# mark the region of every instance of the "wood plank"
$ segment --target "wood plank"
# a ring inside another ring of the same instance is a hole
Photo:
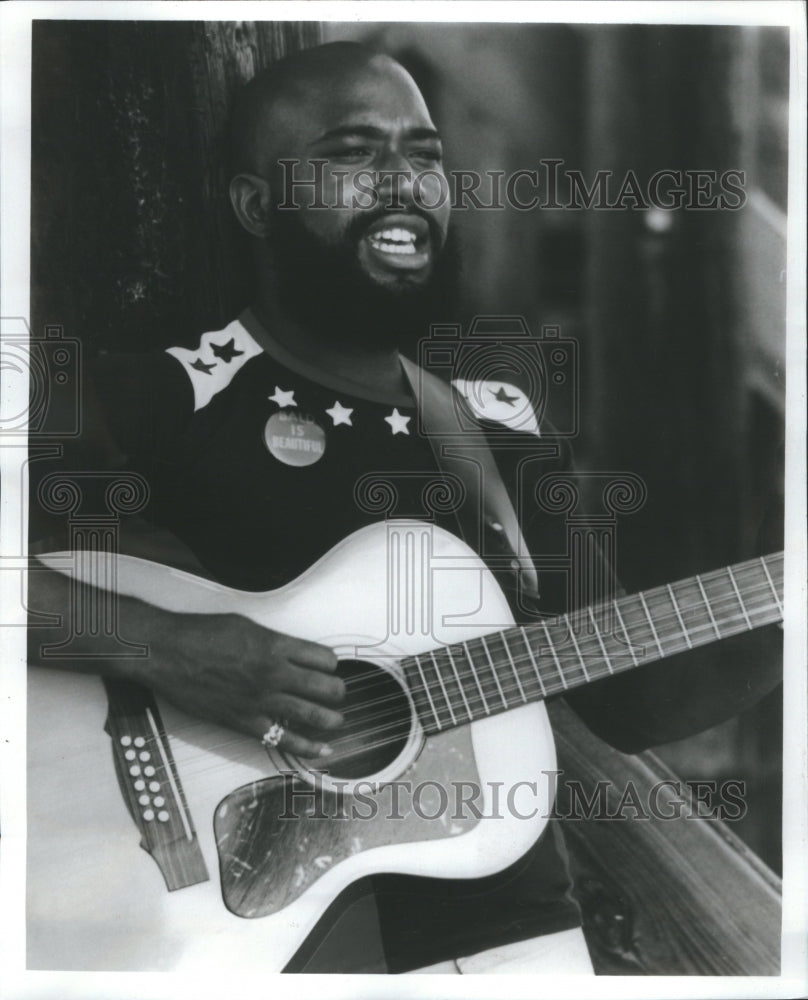
[[[569,819],[563,822],[578,897],[584,912],[585,932],[598,974],[697,975],[775,975],[779,973],[781,905],[779,879],[718,819],[660,819],[652,816],[648,819]],[[614,750],[595,737],[563,702],[557,700],[548,705],[556,739],[561,773],[557,810],[567,816],[573,808],[568,782],[579,781],[590,798],[599,780],[608,782],[606,813],[615,814],[629,780],[637,790],[637,799],[646,806],[653,785],[676,777],[650,752],[631,757]],[[672,792],[659,794],[660,810],[673,811]],[[623,816],[633,817],[632,809],[623,809]]]

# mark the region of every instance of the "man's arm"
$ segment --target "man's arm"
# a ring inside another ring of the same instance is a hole
[[[32,612],[59,616],[61,627],[41,627],[33,620],[29,629],[29,664],[99,674],[144,684],[185,711],[260,739],[276,720],[284,724],[283,750],[312,757],[327,751],[327,735],[343,722],[338,707],[344,695],[344,684],[335,674],[337,660],[331,649],[264,628],[237,614],[175,614],[134,598],[118,595],[118,618],[123,635],[148,646],[149,656],[87,660],[42,658],[41,648],[66,639],[72,589],[70,579],[37,563],[29,575],[29,607]],[[165,443],[168,428],[179,429],[193,411],[192,393],[177,361],[161,354],[153,356],[106,357],[87,367],[82,384],[82,432],[79,439],[64,441],[64,454],[55,469],[103,470],[125,468],[127,454],[140,450],[150,454]],[[190,550],[167,531],[128,517],[120,527],[119,540],[123,550],[201,575],[206,575]],[[31,528],[32,554],[66,546],[63,538],[54,546],[44,539],[65,526],[43,519],[32,482]],[[69,402],[54,384],[53,406],[67,406]],[[39,478],[51,471],[49,463],[34,463]]]
[[[139,599],[118,595],[118,614],[122,632],[127,638],[148,644],[147,657],[112,657],[107,660],[42,658],[42,646],[65,640],[70,617],[71,581],[62,574],[36,563],[29,574],[29,605],[30,611],[60,616],[61,626],[30,625],[29,632],[29,664],[97,674],[143,684],[191,715],[204,718],[260,739],[275,721],[282,720],[286,730],[281,744],[284,750],[304,756],[328,755],[327,736],[344,721],[338,707],[344,696],[344,683],[335,674],[337,658],[329,648],[270,630],[236,614],[178,614],[164,610]],[[83,600],[95,600],[87,585]]]
[[[750,633],[735,636],[696,650],[688,651],[617,677],[610,677],[565,696],[567,701],[593,732],[622,752],[632,753],[695,735],[749,709],[779,684],[782,678],[782,631],[774,625]]]
[[[782,681],[782,631],[773,625],[666,658],[662,661],[590,684],[564,697],[594,733],[622,752],[636,753],[653,746],[689,737],[749,709]],[[532,553],[566,552],[565,517],[536,510],[524,527]],[[596,580],[611,580],[612,594],[624,593],[614,570],[597,545],[590,554],[588,569]],[[563,443],[555,466],[542,470],[542,474],[559,473],[574,477],[578,474],[569,445]],[[551,583],[546,589],[549,606],[541,609],[547,614],[567,611],[565,589]],[[764,547],[778,548],[782,537],[775,528],[763,539]]]

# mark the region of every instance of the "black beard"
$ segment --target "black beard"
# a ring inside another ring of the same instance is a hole
[[[456,238],[451,232],[436,257],[431,274],[424,283],[406,282],[406,274],[398,286],[381,286],[365,273],[358,260],[358,242],[373,219],[357,217],[339,245],[325,244],[301,225],[295,212],[275,210],[268,241],[278,277],[278,302],[291,318],[313,330],[326,331],[340,341],[367,350],[377,349],[381,346],[395,346],[406,355],[415,356],[418,341],[429,336],[430,324],[456,320],[460,264],[460,253]],[[440,244],[430,219],[433,247]]]

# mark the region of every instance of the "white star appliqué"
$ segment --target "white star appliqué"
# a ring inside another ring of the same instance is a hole
[[[407,426],[411,418],[400,414],[396,407],[390,415],[383,419],[390,424],[393,435],[400,433],[410,435]]]
[[[294,390],[285,391],[276,386],[274,395],[268,396],[268,400],[275,402],[281,408],[297,405],[294,396]]]
[[[504,382],[483,380],[473,381],[459,379],[453,380],[452,384],[464,398],[475,417],[483,420],[497,422],[517,431],[541,437],[536,410],[525,392],[516,386]]]
[[[354,409],[343,407],[339,401],[335,401],[333,407],[324,411],[332,418],[334,426],[345,424],[352,427],[351,415]]]

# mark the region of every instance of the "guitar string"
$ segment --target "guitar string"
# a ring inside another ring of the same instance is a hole
[[[475,715],[471,714],[457,701],[452,702],[444,693],[438,682],[427,682],[426,687],[434,698],[432,703],[436,710],[435,715],[444,728],[454,728],[450,718],[441,718],[441,714],[451,713],[448,707],[451,703],[455,710],[466,717],[462,718],[460,724],[474,721]],[[515,679],[511,681],[506,675],[500,682],[505,701],[504,705],[496,692],[489,691],[495,706],[492,711],[496,713],[541,699],[524,695],[523,688]],[[362,730],[362,736],[368,738],[396,729],[400,729],[402,724],[400,720],[392,726],[384,725]],[[485,708],[486,702],[470,688],[466,693],[470,708],[477,712]],[[736,630],[723,637],[729,638],[731,634],[740,634],[749,629],[739,614],[735,623],[723,622],[721,623]],[[556,679],[553,690],[545,680],[542,698],[556,694],[565,690],[562,684]],[[328,742],[334,750],[342,743],[350,743],[357,737],[353,733],[350,737],[338,737]],[[566,649],[564,656],[571,666],[577,668],[579,677],[583,675],[583,668],[576,664],[576,656]],[[388,742],[396,742],[392,739],[362,744],[362,750],[367,751],[381,746]],[[390,712],[376,712],[363,720],[367,723],[384,718]],[[602,656],[592,662],[593,671],[601,669],[606,660]],[[362,703],[345,713],[364,711],[368,703]],[[515,663],[526,662],[526,657],[513,657]],[[712,632],[712,625],[704,625],[703,630]],[[654,662],[658,657],[654,657],[639,664]],[[683,651],[688,647],[684,646],[674,652]],[[598,673],[598,678],[610,675]],[[630,666],[626,657],[625,666]]]
[[[552,649],[564,655],[565,677],[569,672],[571,666],[579,676],[586,673],[573,656],[571,650],[562,648],[568,643],[571,628],[564,624],[559,624],[557,620],[553,623],[545,623],[556,632],[556,638],[563,638],[563,642],[559,646],[554,642],[544,648],[540,647],[533,652],[540,655]],[[673,613],[669,612],[654,619],[662,630],[669,622],[674,626],[671,635],[662,635],[661,639],[682,641],[677,634],[682,631],[679,617],[674,609]],[[373,681],[379,678],[379,667],[354,676],[352,686],[354,695],[365,686],[373,686]],[[643,616],[639,615],[639,622],[630,620],[633,612],[626,606],[627,602],[639,595],[628,595],[619,599],[626,613],[627,620],[626,625],[630,628],[635,628],[639,625],[646,629],[648,628]],[[564,689],[564,685],[554,678],[550,681],[543,679],[539,673],[539,682],[544,696],[557,693]],[[726,569],[710,571],[701,576],[701,580],[709,585],[716,581],[724,581],[728,576]],[[429,699],[435,694],[439,706],[443,700],[448,704],[448,699],[443,697],[443,691],[439,690],[440,681],[424,684]],[[733,569],[737,576],[741,576],[748,569],[760,572],[760,560],[750,560],[737,566]],[[487,706],[487,700],[471,688],[466,694],[471,694],[473,705],[475,712],[484,711]],[[734,606],[738,598],[728,590],[710,603],[718,610],[718,601],[723,600]],[[527,655],[521,654],[512,657],[515,666],[529,665],[532,672],[533,666],[529,653]],[[646,592],[650,600],[657,596],[668,604],[669,600],[664,588],[655,588]],[[745,589],[746,596],[750,599],[756,589],[769,594],[770,588],[767,580],[765,585],[762,581],[754,587]],[[345,710],[342,715],[350,715],[356,713],[364,713],[369,706],[367,702],[363,702]],[[465,664],[465,653],[457,649],[461,667],[470,667],[471,671],[476,673],[476,669],[470,649],[471,664]],[[517,687],[510,679],[510,675],[506,672],[505,680],[508,687],[507,693],[503,688],[503,694],[508,698],[513,694]],[[602,670],[602,664],[607,661],[599,654],[594,661],[590,660],[593,672]],[[687,629],[688,636],[695,637],[697,630],[711,631],[711,625],[705,624]],[[704,610],[698,606],[680,607],[680,611],[683,615],[687,615],[694,611],[703,614]],[[594,643],[591,637],[582,637],[581,642],[588,657],[589,651],[586,645]],[[380,717],[384,717],[388,712],[376,712],[365,720],[371,722]],[[672,586],[693,586],[693,577]],[[387,704],[387,698],[371,699],[370,704]],[[776,562],[781,559],[781,555],[767,557],[768,563]],[[489,691],[489,695],[497,708],[499,700],[495,694]],[[399,691],[388,697],[393,700],[399,700],[403,696]],[[623,656],[632,655],[621,645],[619,654]],[[375,727],[367,732],[368,737],[372,735],[381,727]],[[356,684],[356,681],[370,680],[370,685]],[[609,605],[603,605],[592,610],[598,613]],[[534,624],[526,627],[537,629],[542,628],[541,624]],[[455,705],[462,716],[465,706]],[[345,738],[338,737],[334,740],[329,741],[332,746],[340,740]],[[434,652],[439,655],[443,647],[437,647]],[[612,648],[612,655],[616,657],[619,653]],[[454,680],[447,675],[450,684],[455,684]],[[503,644],[507,644],[507,638],[501,637]],[[526,643],[528,637],[523,633],[522,638]],[[761,609],[755,608],[749,608],[753,613]],[[517,626],[509,627],[517,632]],[[577,612],[572,612],[573,618]],[[437,716],[439,722],[441,717]]]
[[[358,732],[348,737],[339,737],[328,742],[331,747],[338,750],[344,747],[346,751],[354,749],[362,753],[368,753],[389,746],[404,743],[411,724],[411,718],[399,719],[395,725],[386,725]],[[209,762],[209,751],[199,754],[197,759],[207,761],[204,767],[197,769],[188,766],[189,760],[184,761],[188,777],[200,778],[207,771],[218,770],[222,765],[217,761]],[[507,703],[495,703],[490,713],[496,715],[516,707],[523,702],[517,701],[512,705],[508,699],[515,695],[517,688],[515,684],[507,685],[502,686]],[[235,737],[219,747],[241,745],[244,738]],[[254,756],[254,751],[240,755],[242,760],[246,761]],[[557,683],[557,690],[548,691],[548,695],[560,693],[565,689]],[[483,704],[482,699],[475,699],[474,709],[478,711]],[[382,737],[368,742],[368,738],[378,734]],[[446,732],[453,728],[447,724],[441,731]],[[467,724],[476,720],[472,718],[464,720],[462,724]],[[402,731],[406,723],[406,730]]]
[[[739,634],[749,629],[749,625],[744,614],[738,614],[737,612],[730,618],[722,619],[722,624],[727,628],[733,628],[732,634]],[[519,691],[519,698],[515,704],[519,704],[520,699],[523,704],[527,702],[527,698],[523,696],[523,691],[521,685],[517,682],[510,681],[506,672],[505,681],[506,687],[503,687],[503,694],[505,694],[510,698],[515,692]],[[352,712],[365,712],[369,705],[374,704],[380,704],[392,700],[400,700],[401,694],[386,699],[384,698],[376,699],[370,702],[363,702],[355,706],[353,709],[349,708],[343,714],[348,714]],[[445,703],[448,707],[449,700],[445,693],[443,688],[438,680],[438,683],[432,682],[425,685],[430,694],[434,694],[438,696],[439,700],[438,704]],[[602,666],[609,659],[601,654],[594,659],[590,660],[593,670],[602,670]],[[580,665],[576,664],[575,659],[570,650],[564,650],[564,657],[582,674],[584,671]],[[472,698],[475,702],[475,707],[478,708],[484,705],[485,703],[482,697],[477,697],[473,691],[469,690],[466,695],[471,694]],[[530,658],[523,655],[511,656],[515,665],[528,662]],[[378,727],[364,731],[364,735],[371,736],[378,732],[383,732],[386,727]],[[377,718],[381,718],[390,713],[376,713],[367,717],[365,721],[370,722]],[[712,624],[705,623],[697,628],[702,630],[712,632]],[[588,637],[580,640],[580,645],[582,646],[587,642],[592,643],[596,641]],[[332,747],[342,739],[338,736],[335,740],[329,742]],[[679,649],[670,651],[672,656],[674,652],[680,652],[689,647],[685,646]],[[564,690],[556,679],[555,686],[558,690]],[[752,613],[763,610],[760,608],[751,608]],[[648,663],[653,662],[658,657],[653,657],[647,660]],[[456,704],[457,709],[463,713],[458,702]],[[691,635],[695,634],[697,629],[690,630]],[[677,642],[682,643],[681,637],[677,637]],[[556,693],[556,691],[548,691],[547,694]],[[447,674],[447,680],[452,683],[451,679]],[[542,690],[546,690],[546,685],[542,685]],[[517,707],[514,705],[508,704],[507,707]],[[377,744],[369,744],[369,748]],[[463,721],[473,721],[471,718]],[[353,737],[347,737],[344,739],[353,739]],[[608,675],[602,674],[599,676],[606,676]],[[543,651],[539,650],[540,655]],[[627,661],[625,666],[628,666]]]
[[[575,659],[571,654],[571,650],[563,650],[564,657],[567,662],[564,666],[570,666],[577,667],[579,673],[583,672],[579,665],[575,663]],[[555,679],[551,686],[545,685],[548,694],[554,694],[559,691],[563,690],[563,686],[559,684]],[[697,628],[689,630],[693,636],[699,630],[708,632],[712,632],[712,624],[705,623]],[[485,705],[484,699],[475,695],[474,691],[471,691],[472,698],[475,703],[475,709],[479,710],[479,708]],[[438,691],[438,684],[433,682],[426,685],[430,692],[437,695]],[[509,683],[507,689],[508,695],[513,695],[517,688],[517,684]],[[606,662],[602,656],[598,656],[596,661],[591,661],[593,669],[596,669],[600,662]],[[516,656],[514,659],[516,663],[523,663],[528,661],[530,657],[520,656]],[[366,703],[362,703],[354,708],[355,711],[364,711],[366,707]],[[366,732],[366,735],[371,735],[380,727],[376,727]],[[762,611],[762,608],[750,608],[753,613]],[[729,621],[721,621],[727,627],[733,627]],[[376,670],[367,676],[373,676],[378,677],[378,672]],[[400,700],[401,694],[397,693],[393,700]],[[734,618],[740,625],[740,617],[736,614]],[[592,642],[592,640],[584,638],[581,643]],[[745,623],[741,630],[746,631]],[[332,744],[341,738],[337,736],[337,740],[332,741]],[[375,699],[377,703],[384,699]],[[774,610],[774,605],[771,605],[770,610]],[[730,600],[730,595],[727,595],[727,599]],[[677,640],[681,643],[681,637]],[[398,728],[400,728],[400,723],[398,723]],[[684,650],[675,650],[677,652]],[[652,659],[647,662],[653,662]],[[372,717],[367,720],[371,721]],[[499,705],[496,709],[499,710]],[[494,697],[492,692],[492,698]]]
[[[338,737],[330,742],[332,748],[339,743],[352,742],[361,736],[366,738],[375,734],[396,731],[400,734],[395,737],[368,743],[363,742],[360,748],[363,752],[401,741],[400,731],[405,721],[409,729],[409,719],[403,720],[399,718],[393,725],[380,726],[345,737]],[[510,683],[503,688],[503,693],[510,699],[519,689],[518,684]],[[239,745],[245,737],[234,737],[234,739],[219,745],[219,749],[229,745]],[[495,714],[518,705],[519,700],[514,704],[496,705],[494,709]],[[478,710],[485,705],[483,698],[474,696],[474,692],[470,692],[475,703],[474,708]],[[547,690],[548,695],[560,693],[564,688],[555,680],[554,690]],[[712,625],[706,623],[698,628],[704,631],[712,631]],[[569,649],[563,652],[567,659],[574,664],[574,660]],[[749,629],[745,623],[740,629],[732,634],[739,634]],[[438,686],[433,682],[429,687],[431,691],[437,694]],[[365,703],[355,707],[357,711],[362,711],[365,707]],[[526,661],[528,657],[517,657],[515,661]],[[727,621],[721,621],[725,626],[735,628]],[[734,617],[740,625],[741,616],[735,615]],[[752,612],[763,610],[759,608],[752,608]],[[400,693],[395,700],[401,699]],[[371,721],[373,717],[369,717],[366,721]],[[207,756],[208,750],[201,756]],[[474,718],[463,721],[471,722]],[[606,662],[602,657],[598,658]],[[771,610],[775,609],[773,604]],[[683,649],[675,652],[683,651]],[[538,700],[534,698],[530,700]],[[653,659],[648,661],[653,662]]]
[[[395,730],[399,735],[392,737],[387,737],[382,740],[376,740],[371,743],[363,743],[360,748],[363,752],[367,752],[377,747],[381,747],[393,743],[401,742],[401,737],[400,732],[402,725],[402,721],[398,720],[394,726],[384,726],[365,731],[360,734],[366,738],[378,732],[383,733]],[[503,694],[507,691],[508,697],[512,697],[517,689],[515,684],[508,684],[503,690]],[[235,737],[222,745],[238,745],[243,741],[244,737]],[[495,705],[495,713],[517,706],[506,703],[505,705]],[[352,737],[338,737],[331,742],[332,747],[338,743],[344,743],[349,741]],[[484,706],[485,702],[482,698],[478,699],[474,697],[475,709],[479,711],[480,706]],[[555,690],[548,691],[548,695],[558,693],[564,689],[555,682]],[[705,623],[701,628],[706,631],[712,628]],[[434,684],[430,687],[437,693],[437,688]],[[742,632],[746,630],[745,624],[740,630]],[[567,650],[564,657],[571,651]],[[464,720],[470,722],[474,719]],[[572,662],[572,656],[568,657]]]
[[[711,622],[704,622],[688,628],[683,632],[680,621],[680,616],[685,618],[696,612],[702,615],[706,612],[698,606],[691,606],[685,607],[680,605],[677,612],[676,607],[672,612],[667,612],[663,615],[656,612],[653,621],[660,629],[659,639],[665,642],[669,641],[679,643],[684,641],[685,645],[681,651],[688,647],[684,636],[695,637],[699,630],[715,631]],[[487,634],[485,639],[499,638],[506,650],[515,665],[531,664],[530,654],[515,654],[507,646],[508,636],[512,640],[518,636],[509,633],[520,633],[519,638],[526,643],[531,629],[542,629],[541,625],[532,624],[525,626],[511,626],[499,632]],[[543,654],[551,650],[551,646],[557,652],[569,652],[568,646],[571,627],[557,621],[547,622],[548,627],[557,633],[557,637],[564,641],[530,647],[534,653]],[[585,635],[579,632],[577,636],[578,642],[594,645],[596,650],[596,661],[591,660],[588,649],[582,649],[587,655],[587,659],[596,667],[608,660],[603,655],[597,633],[589,632]],[[717,599],[711,602],[714,610],[718,610],[721,623],[728,626],[740,619],[736,607],[740,607],[735,596],[728,594],[724,598],[734,612],[732,618],[724,618]],[[459,644],[449,644],[417,655],[419,658],[433,655],[438,656],[448,648],[460,658],[462,667],[468,658],[463,650],[458,648]],[[640,626],[650,632],[652,641],[643,645],[654,645],[653,636],[650,630],[647,618],[641,613],[637,611],[637,622],[630,619],[626,622],[627,627],[635,629]],[[608,659],[632,656],[627,647],[621,642],[619,648],[612,647],[609,651]],[[354,684],[354,691],[362,690],[362,685],[355,685],[356,681],[365,678],[379,678],[379,668],[361,674],[356,675],[351,679]],[[770,612],[775,609],[775,604],[770,604],[766,606],[753,606],[746,607],[746,611],[752,615]],[[603,605],[592,609],[593,614],[598,614],[605,610],[609,610],[609,605]],[[447,672],[445,676],[451,685],[457,684],[451,673]],[[600,638],[608,640],[613,634],[600,632]],[[673,624],[673,629],[669,632],[663,631],[668,624]],[[413,660],[414,656],[404,656],[402,660]],[[746,625],[746,617],[741,609],[740,614]],[[574,666],[577,661],[577,656],[570,659]],[[373,704],[385,699],[377,699],[367,704]],[[503,666],[504,671],[507,677],[508,668]],[[751,591],[747,591],[747,598],[751,597]],[[572,617],[576,617],[576,612],[572,612]],[[475,643],[474,638],[467,643]],[[624,610],[628,615],[628,611],[624,606]],[[762,584],[760,589],[765,589]]]
[[[657,598],[674,609],[657,616],[657,609],[654,609],[654,625],[665,627],[672,624],[672,632],[667,635],[660,635],[661,639],[669,639],[681,633],[681,624],[676,607],[671,602],[665,586],[641,592],[650,603]],[[631,610],[627,606],[628,602],[640,599],[640,593],[617,597],[617,603],[627,615],[637,614],[639,621],[626,620],[627,626],[648,628],[647,619],[642,611]],[[531,623],[523,627],[541,629],[545,623],[549,628],[564,632],[568,637],[570,629],[557,620],[562,617],[585,615],[590,608],[582,608],[570,612],[566,615],[557,615],[543,622]],[[727,576],[726,592],[711,598],[709,604],[710,610],[720,610],[720,601],[727,601],[732,608],[738,603],[738,598],[731,588],[731,584]],[[752,598],[756,592],[762,592],[768,596],[772,593],[768,581],[762,581],[751,586],[746,585],[742,595]],[[685,616],[695,612],[700,614],[709,613],[703,600],[699,599],[699,604],[684,606],[680,604],[678,610],[681,615]],[[709,584],[720,578],[725,571],[720,570],[699,576],[702,582]],[[591,610],[594,615],[599,616],[605,611],[611,614],[609,603],[592,606]],[[519,626],[509,626],[500,631],[486,635],[487,640],[519,628]],[[370,671],[364,674],[355,675],[354,681],[375,676],[376,671]],[[695,588],[697,581],[693,578],[670,586],[686,585]],[[736,574],[743,571],[747,564],[741,564],[733,568]],[[749,568],[760,568],[758,561],[753,560],[748,563]],[[566,644],[567,639],[560,645],[552,644],[557,651]],[[762,609],[753,607],[748,610],[754,612]],[[437,647],[433,652],[439,652],[443,647]],[[425,651],[422,655],[429,655],[429,651]],[[693,630],[686,629],[687,635]],[[471,638],[470,642],[479,641]]]
[[[390,701],[400,701],[402,693],[398,691],[395,695],[383,698],[373,699],[359,703],[352,708],[347,708],[343,714],[358,713],[364,713],[370,705],[386,704]],[[564,660],[564,666],[568,675],[570,668],[575,669],[579,679],[583,672],[583,668],[576,661],[576,657],[570,648],[559,650]],[[558,693],[564,689],[563,685],[554,675],[552,680],[545,679],[542,687],[548,696]],[[475,711],[484,710],[487,703],[484,698],[470,688],[468,693],[471,697]],[[517,684],[509,680],[506,674],[505,685],[502,690],[509,700],[519,688]],[[425,684],[430,693],[439,698],[438,704],[447,700],[441,698],[442,693],[439,689],[439,682],[433,682]],[[384,732],[386,728],[400,729],[402,723],[398,721],[391,727],[374,727],[363,732],[366,737],[373,736],[377,732]],[[504,706],[499,704],[500,699],[490,690],[490,680],[487,685],[490,694],[495,704],[496,711],[503,710],[507,707],[516,707],[510,704]],[[706,622],[701,625],[688,631],[696,638],[697,631],[712,632],[712,625]],[[598,655],[596,659],[589,659],[593,670],[601,669],[606,660],[602,655]],[[580,643],[582,650],[589,654],[587,644],[594,646],[596,640],[591,637],[582,637]],[[530,656],[517,655],[512,658],[517,666],[530,661]],[[365,722],[371,722],[375,719],[390,714],[386,712],[380,713],[377,712],[367,718]],[[338,737],[330,742],[333,747],[339,741],[345,742],[356,737]],[[363,676],[372,676],[378,680],[380,675],[378,670],[369,673]],[[735,627],[731,620],[721,620],[725,627]],[[750,608],[753,614],[761,612],[765,609],[758,607]],[[741,616],[736,613],[733,620],[740,624]],[[378,744],[367,744],[366,749],[370,749]],[[677,642],[682,643],[681,636],[676,636]],[[745,631],[747,627],[745,622],[740,631]],[[539,656],[547,650],[538,649]],[[672,652],[685,651],[683,647]],[[769,610],[774,610],[774,605],[770,605]],[[356,694],[356,687],[351,693]],[[646,662],[654,662],[652,658]],[[367,687],[372,685],[363,685],[362,687]],[[653,645],[651,642],[645,645]],[[222,747],[228,744],[221,744]],[[210,749],[217,749],[217,746]],[[473,721],[469,719],[464,721]]]

